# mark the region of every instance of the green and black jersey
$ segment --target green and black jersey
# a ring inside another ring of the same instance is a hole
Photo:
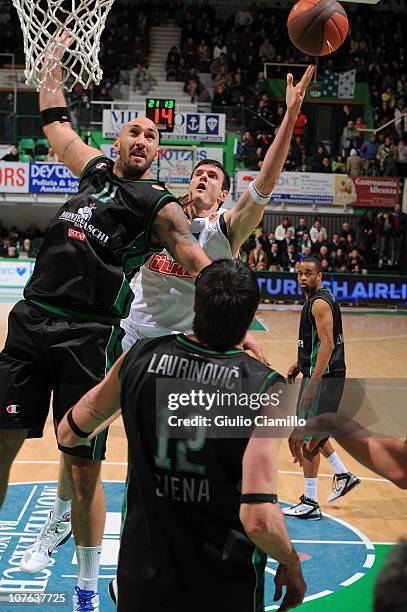
[[[344,374],[346,370],[344,354],[344,340],[340,308],[335,299],[327,288],[321,288],[306,300],[302,310],[300,322],[298,346],[298,366],[303,376],[310,377],[314,369],[320,345],[316,324],[312,312],[312,307],[315,300],[321,299],[327,302],[331,308],[333,317],[333,337],[335,346],[329,363],[324,373],[324,376]]]
[[[121,406],[128,442],[128,474],[125,517],[120,549],[118,573],[119,612],[133,612],[136,604],[137,612],[202,612],[228,610],[235,612],[264,612],[264,569],[266,557],[246,536],[239,518],[242,460],[248,440],[240,438],[226,439],[205,435],[205,425],[191,426],[189,438],[174,437],[164,428],[157,437],[156,386],[159,379],[178,379],[178,387],[185,383],[191,390],[200,375],[206,391],[250,392],[268,390],[277,383],[286,383],[282,376],[240,350],[234,350],[223,353],[209,350],[181,334],[140,341],[129,351],[121,370]],[[227,413],[238,412],[235,405]]]
[[[78,192],[65,203],[51,222],[43,244],[38,255],[33,275],[25,289],[24,295],[26,299],[52,313],[80,319],[114,323],[127,316],[133,295],[128,282],[138,269],[152,253],[161,250],[161,246],[152,246],[150,240],[151,229],[156,215],[163,206],[176,199],[163,185],[155,180],[126,180],[115,175],[113,171],[113,161],[101,155],[91,160],[81,175]]]

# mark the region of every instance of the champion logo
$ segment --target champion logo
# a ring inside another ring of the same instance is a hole
[[[10,414],[17,414],[21,411],[19,405],[10,405],[6,407],[6,412]]]
[[[152,185],[152,188],[158,190],[164,190],[166,189],[162,186],[157,184]]]
[[[218,217],[219,216],[218,213],[214,213],[209,216],[209,221],[215,221]]]

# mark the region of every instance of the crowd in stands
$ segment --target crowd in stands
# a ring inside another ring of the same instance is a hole
[[[304,218],[300,218],[296,226],[292,225],[289,217],[284,217],[281,223],[271,232],[266,232],[263,226],[258,227],[253,234],[242,246],[241,257],[250,267],[256,270],[286,271],[295,272],[299,262],[308,257],[318,258],[321,262],[322,270],[326,272],[366,273],[374,268],[391,267],[400,268],[405,265],[407,250],[407,215],[401,211],[401,206],[397,205],[394,210],[377,213],[371,208],[359,219],[358,236],[346,221],[341,228],[330,236],[317,216],[310,226]]]
[[[43,234],[35,223],[31,223],[24,231],[14,226],[8,228],[4,226],[2,221],[0,218],[0,258],[11,258],[15,259],[19,258],[36,257],[37,254],[42,242]]]

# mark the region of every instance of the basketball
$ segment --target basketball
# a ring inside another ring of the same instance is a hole
[[[338,49],[345,40],[348,33],[349,25],[347,16],[345,10],[339,3],[334,0],[300,0],[293,7],[288,17],[287,25],[290,39],[295,46],[306,55],[317,56],[323,56],[332,53]]]

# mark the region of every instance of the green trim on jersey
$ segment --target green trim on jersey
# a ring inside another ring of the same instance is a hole
[[[122,353],[122,342],[125,332],[119,325],[113,325],[110,336],[105,349],[105,377]],[[100,461],[103,457],[108,433],[108,428],[96,436],[92,442],[93,447],[92,458]]]
[[[84,175],[89,168],[95,161],[97,159],[110,159],[103,155],[95,155],[85,166],[79,176],[79,180],[81,180]]]
[[[314,298],[313,302],[309,310],[309,319],[312,326],[312,348],[310,362],[310,374],[312,375],[316,362],[318,353],[320,346],[320,341],[317,330],[313,323],[311,318],[312,314],[312,307],[316,300],[320,299],[324,301],[329,305],[333,316],[334,312],[332,304],[325,296],[321,295]],[[323,375],[330,373],[329,362],[324,371]],[[315,341],[315,347],[314,344],[314,339]]]
[[[279,373],[273,370],[271,370],[265,377],[262,382],[259,389],[258,394],[263,393],[263,392],[268,385],[269,381],[276,376],[281,376]]]
[[[63,309],[43,302],[37,299],[28,299],[27,302],[31,303],[47,312],[61,317],[67,319],[93,322],[119,326],[120,325],[121,317],[108,317],[96,314],[92,315],[87,313],[83,313],[68,309]]]
[[[245,351],[238,349],[234,349],[226,351],[217,351],[209,349],[206,349],[197,343],[188,339],[188,338],[183,335],[177,335],[175,339],[180,344],[189,349],[193,348],[193,349],[208,355],[216,355],[220,356],[224,355],[227,356],[236,355]]]
[[[252,561],[254,572],[255,572],[256,580],[253,597],[253,612],[264,612],[264,573],[265,567],[267,560],[266,554],[255,546],[252,556]]]

